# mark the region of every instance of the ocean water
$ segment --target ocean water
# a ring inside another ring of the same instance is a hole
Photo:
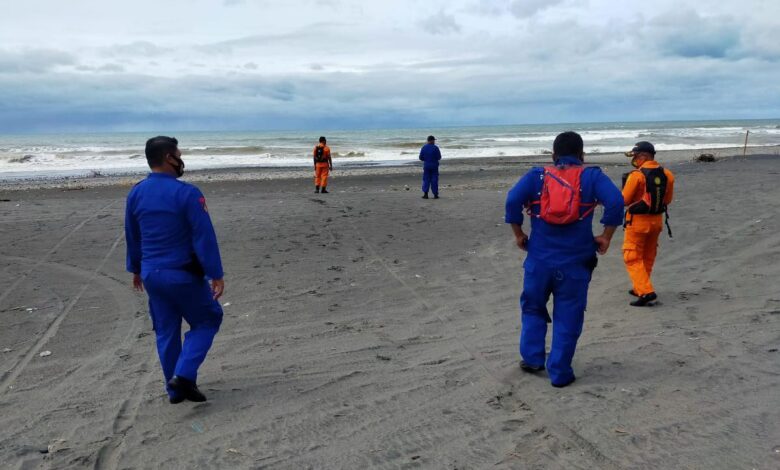
[[[564,130],[574,130],[582,134],[588,154],[624,152],[638,140],[652,141],[658,150],[692,150],[704,148],[742,147],[746,130],[750,130],[749,147],[780,145],[780,119],[769,120],[651,122],[493,126],[429,129],[402,129],[339,131],[325,133],[333,153],[334,165],[377,165],[400,164],[416,161],[419,149],[429,134],[436,136],[444,158],[480,158],[502,156],[530,156],[549,153],[555,136]],[[98,133],[91,134],[43,135],[0,135],[0,179],[72,175],[142,173],[148,170],[143,152],[146,139],[154,135],[147,133]],[[309,131],[254,131],[250,132],[170,132],[179,142],[188,169],[248,167],[311,166],[311,151],[321,134]]]

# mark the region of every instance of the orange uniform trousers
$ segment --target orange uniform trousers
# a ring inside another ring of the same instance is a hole
[[[326,187],[329,173],[329,164],[326,162],[322,163],[315,163],[315,174],[314,181],[316,186],[321,187]]]
[[[662,215],[656,215],[638,214],[634,215],[628,214],[630,222],[625,229],[623,247],[623,256],[627,271],[633,285],[634,292],[639,296],[648,294],[655,291],[651,281],[651,275],[657,253],[659,235],[663,230],[663,222]]]

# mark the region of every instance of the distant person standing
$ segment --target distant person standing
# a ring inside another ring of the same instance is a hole
[[[629,304],[636,307],[649,306],[658,298],[650,278],[656,257],[659,236],[663,229],[664,220],[662,216],[667,213],[667,207],[673,200],[674,175],[655,161],[655,150],[652,142],[640,141],[626,155],[632,158],[631,163],[636,169],[624,176],[623,198],[627,207],[625,218],[625,233],[623,247],[623,254],[625,265],[632,283],[632,289],[628,293],[638,298]]]
[[[146,178],[134,186],[127,197],[125,227],[127,250],[127,270],[133,274],[133,288],[148,292],[150,313],[156,337],[157,349],[165,380],[170,403],[178,403],[184,400],[199,402],[207,400],[196,385],[198,369],[204,360],[221,325],[223,312],[218,300],[224,291],[223,271],[216,236],[209,216],[205,198],[196,186],[177,180],[183,175],[184,165],[176,138],[159,136],[147,140],[145,152],[151,172]],[[191,326],[182,345],[181,336],[182,318]]]
[[[422,185],[423,199],[429,199],[429,190],[431,190],[435,200],[439,198],[438,184],[439,172],[439,163],[442,157],[440,150],[435,144],[436,138],[431,134],[427,139],[427,143],[421,148],[419,160],[423,161],[423,178]]]
[[[326,137],[320,136],[318,145],[314,147],[313,154],[315,177],[315,193],[320,193],[327,194],[327,184],[329,173],[333,169],[330,149],[327,145]]]
[[[621,224],[623,201],[620,191],[598,167],[584,167],[583,141],[579,134],[570,131],[557,135],[553,145],[553,166],[530,169],[510,191],[507,196],[505,222],[511,224],[518,248],[528,252],[524,264],[524,282],[520,302],[522,328],[520,338],[521,370],[534,373],[547,369],[553,387],[564,387],[574,382],[575,376],[571,364],[583,325],[589,284],[597,262],[597,253],[606,254],[616,228]],[[552,333],[552,344],[548,357],[545,350],[548,316],[547,304],[551,294],[553,298]],[[594,237],[592,226],[594,209],[599,203],[605,207],[601,222],[604,226],[603,233]],[[529,238],[522,229],[524,209],[528,211],[532,229]]]

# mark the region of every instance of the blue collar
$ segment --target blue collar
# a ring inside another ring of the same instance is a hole
[[[558,166],[563,165],[581,165],[584,163],[580,159],[572,155],[567,156],[562,156],[554,163]]]
[[[148,175],[149,178],[172,178],[176,179],[177,177],[174,176],[166,173],[152,172],[151,171]]]

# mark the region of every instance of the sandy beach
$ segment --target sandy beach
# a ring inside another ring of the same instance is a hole
[[[663,234],[654,279],[661,303],[650,309],[629,307],[629,284],[620,253],[620,230],[593,276],[584,331],[573,363],[578,382],[564,389],[553,389],[546,378],[523,374],[518,367],[519,300],[523,259],[503,221],[505,193],[531,164],[507,158],[456,162],[442,168],[441,200],[420,200],[418,167],[336,169],[328,195],[314,195],[309,170],[281,170],[264,179],[254,170],[191,174],[205,194],[220,242],[226,274],[225,321],[198,379],[208,403],[169,405],[166,399],[144,295],[133,292],[124,265],[124,198],[135,177],[3,184],[0,194],[0,467],[12,469],[96,468],[101,469],[192,468],[362,469],[366,468],[507,469],[780,469],[780,221],[778,217],[780,158],[775,154],[732,157],[721,150],[715,163],[692,163],[691,152],[658,155],[677,174],[676,201],[671,209],[672,239]],[[594,156],[616,183],[628,168],[625,158]]]

